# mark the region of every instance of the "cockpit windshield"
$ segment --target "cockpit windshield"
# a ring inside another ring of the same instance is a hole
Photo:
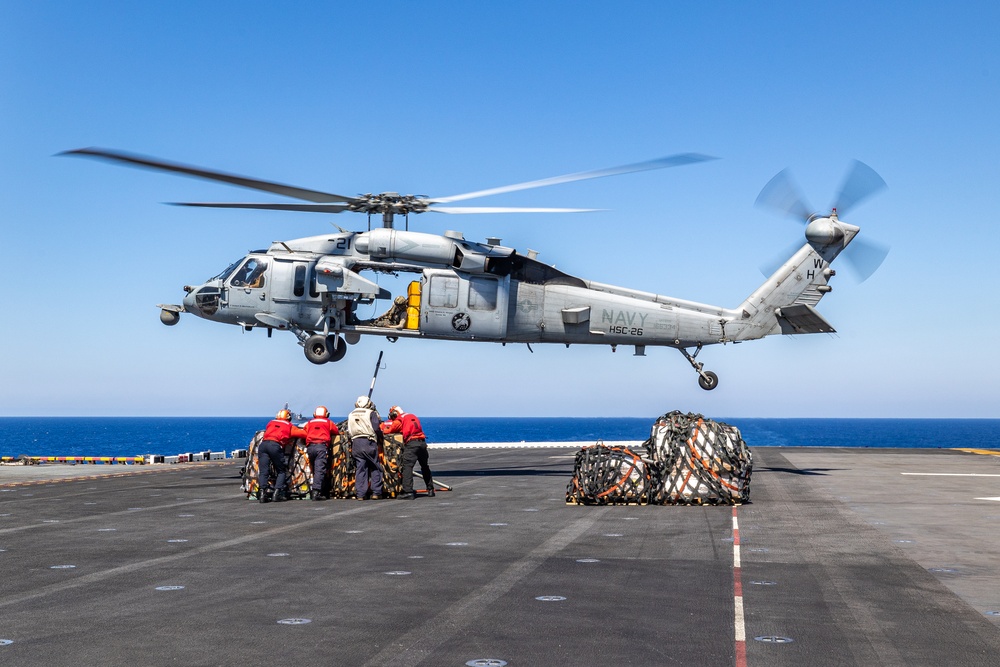
[[[267,261],[263,258],[251,256],[238,270],[234,272],[230,280],[230,284],[235,287],[254,288],[260,288],[264,286],[265,279],[264,274],[267,268]]]
[[[232,263],[225,269],[220,273],[212,278],[206,282],[210,282],[214,280],[220,280],[225,282],[236,268],[242,262],[244,258],[242,258]]]

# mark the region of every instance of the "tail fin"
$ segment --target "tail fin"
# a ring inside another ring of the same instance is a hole
[[[816,333],[830,333],[835,331],[814,308],[823,296],[832,290],[827,281],[836,273],[829,265],[861,229],[841,222],[844,233],[843,242],[830,245],[821,245],[807,242],[736,309],[740,314],[737,320],[729,325],[732,334],[730,339],[736,341],[757,339],[771,334]]]

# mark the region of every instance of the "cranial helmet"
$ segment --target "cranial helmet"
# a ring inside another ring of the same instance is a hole
[[[391,419],[396,419],[399,415],[403,414],[402,408],[398,406],[392,406],[389,411],[388,416]]]
[[[356,408],[371,408],[373,404],[370,399],[366,396],[359,396],[355,404]]]
[[[329,414],[327,408],[324,406],[318,406],[314,412],[314,417],[319,418],[326,418]]]
[[[282,409],[276,414],[276,419],[280,420],[291,421],[291,412],[287,409]]]

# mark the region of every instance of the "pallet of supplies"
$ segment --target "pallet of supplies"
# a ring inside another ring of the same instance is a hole
[[[290,460],[289,471],[290,476],[289,487],[289,498],[308,498],[312,474],[304,441],[297,438]],[[259,472],[257,450],[263,439],[264,430],[256,432],[249,444],[247,450],[247,461],[243,469],[241,489],[249,498],[256,498],[258,491],[258,480]],[[272,468],[269,472],[269,485],[273,487],[276,480],[275,472]]]
[[[384,442],[378,453],[378,463],[382,473],[383,495],[387,498],[394,498],[402,493],[402,456],[403,446],[402,435],[395,433],[384,435]]]
[[[330,498],[355,498],[355,463],[353,458],[350,439],[347,435],[347,421],[343,420],[338,426],[339,434],[334,437],[330,458],[331,471],[330,478]]]
[[[657,504],[706,504],[719,505],[744,503],[749,501],[752,466],[752,453],[742,438],[739,429],[723,422],[717,422],[697,414],[674,411],[661,416],[652,427],[650,437],[645,444],[649,458],[655,462],[659,470],[658,480],[651,494],[651,502]]]
[[[582,448],[576,455],[573,476],[567,489],[567,503],[586,505],[614,505],[647,504],[652,486],[649,464],[637,452],[621,447],[609,447],[600,442],[594,445]]]

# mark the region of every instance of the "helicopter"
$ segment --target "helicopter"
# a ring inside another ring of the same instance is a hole
[[[158,304],[162,324],[175,326],[183,313],[252,330],[291,331],[312,364],[337,362],[365,335],[381,336],[393,343],[402,338],[504,343],[559,343],[634,347],[634,356],[644,356],[647,346],[678,349],[697,374],[699,386],[707,391],[718,387],[719,377],[696,359],[704,346],[756,340],[772,334],[834,333],[835,329],[814,308],[832,289],[828,282],[837,273],[830,265],[856,238],[861,229],[840,219],[841,214],[886,185],[879,175],[863,163],[855,161],[829,214],[814,213],[801,196],[786,169],[764,187],[756,203],[793,216],[805,225],[805,239],[760,286],[734,308],[725,308],[601,283],[572,276],[538,260],[535,250],[522,254],[491,236],[483,242],[467,240],[461,232],[428,233],[409,230],[409,214],[542,213],[576,213],[596,209],[449,206],[469,199],[608,176],[694,164],[715,158],[691,152],[618,167],[577,173],[446,197],[432,197],[385,192],[347,196],[286,185],[109,149],[83,148],[62,153],[195,177],[284,196],[299,201],[266,203],[177,202],[181,206],[278,210],[336,214],[351,212],[368,215],[368,231],[354,232],[336,226],[338,232],[272,243],[269,248],[252,251],[200,285],[185,285],[182,304]],[[887,250],[869,242],[856,265],[863,280],[881,264]],[[377,283],[375,273],[410,277],[405,294],[395,295]],[[392,304],[382,316],[359,320],[356,308],[381,301]],[[371,228],[371,215],[382,215],[382,227]],[[405,217],[405,229],[396,229],[395,216]]]

